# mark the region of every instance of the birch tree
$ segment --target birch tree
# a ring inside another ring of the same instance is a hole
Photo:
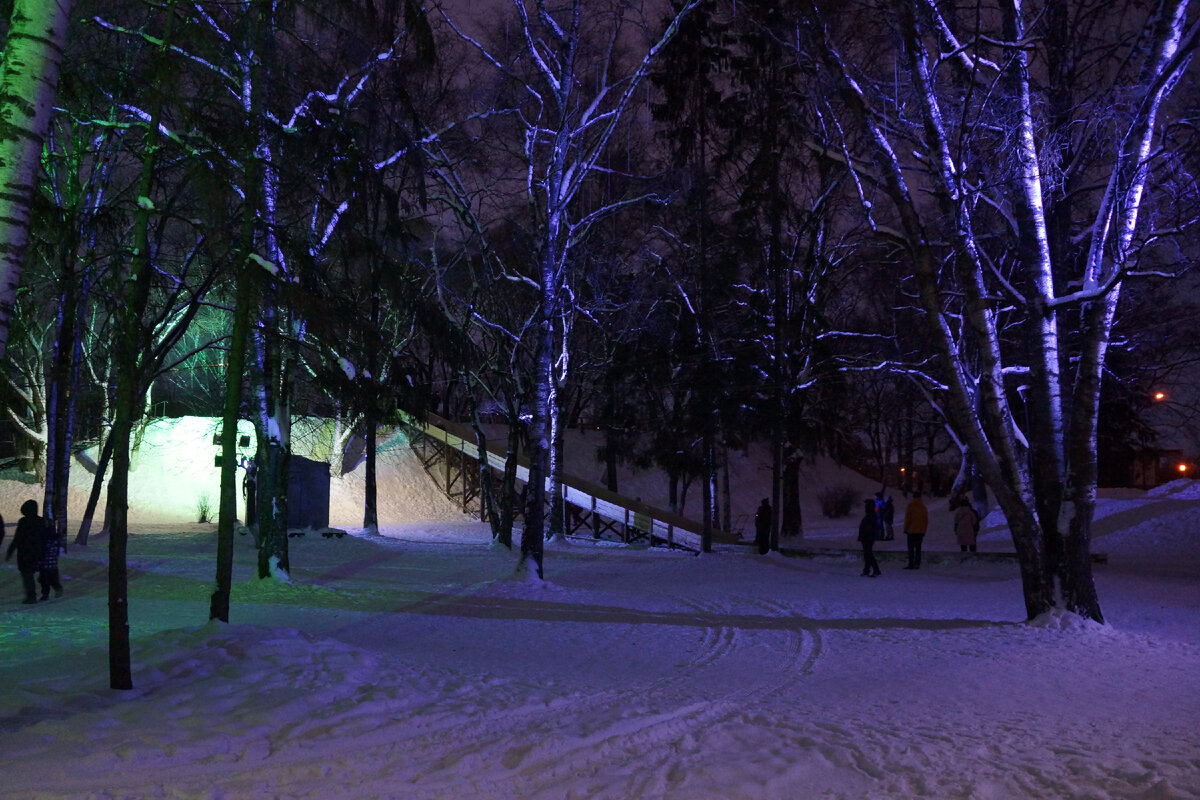
[[[538,295],[534,349],[536,377],[530,426],[530,467],[521,554],[521,568],[531,565],[542,578],[545,526],[544,493],[548,478],[553,483],[558,466],[551,461],[556,417],[555,393],[562,385],[570,365],[570,347],[562,337],[570,324],[570,266],[576,249],[595,222],[645,200],[648,196],[629,197],[589,209],[580,202],[582,187],[602,169],[601,158],[638,93],[650,67],[676,32],[680,21],[699,1],[688,2],[656,37],[639,28],[640,8],[625,2],[597,4],[575,0],[555,7],[543,0],[511,0],[518,50],[510,54],[497,54],[447,17],[443,17],[480,52],[484,60],[517,86],[522,96],[517,113],[521,171],[524,176],[524,202],[530,215],[536,250],[531,254]],[[598,47],[592,59],[587,58],[590,47]],[[629,55],[635,46],[642,48],[639,55]]]
[[[42,143],[50,123],[61,61],[66,41],[72,0],[14,0],[0,74],[0,359],[4,354],[17,290],[28,244],[34,188],[39,170]]]
[[[1103,370],[1124,281],[1154,263],[1155,243],[1164,233],[1148,217],[1158,198],[1155,175],[1169,176],[1172,154],[1155,146],[1170,117],[1167,103],[1196,46],[1197,28],[1187,0],[1123,5],[1022,3],[1011,1],[989,8],[968,4],[888,2],[871,5],[875,27],[854,16],[856,45],[847,34],[851,20],[811,11],[799,29],[807,34],[799,59],[827,78],[837,100],[823,105],[825,136],[814,144],[824,155],[852,171],[864,216],[879,236],[901,247],[938,370],[924,376],[960,440],[966,445],[1008,523],[1019,558],[1027,613],[1031,619],[1056,605],[1055,579],[1064,608],[1096,620],[1104,619],[1091,572],[1091,523],[1095,505],[1097,413]],[[1092,57],[1087,92],[1068,107],[1044,67],[1064,53]],[[1063,7],[1101,17],[1065,50],[1054,9]],[[873,35],[900,43],[894,59],[861,46]],[[1016,403],[1022,393],[1027,399],[1024,415]]]

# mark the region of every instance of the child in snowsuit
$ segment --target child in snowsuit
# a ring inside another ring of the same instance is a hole
[[[36,501],[31,499],[26,501],[21,507],[22,516],[18,523],[13,539],[7,550],[5,560],[10,560],[14,550],[17,554],[17,564],[25,592],[24,604],[32,604],[37,602],[34,579],[38,569],[44,546],[44,521],[37,514],[38,506]]]
[[[61,597],[63,590],[59,577],[58,560],[60,550],[65,553],[66,549],[59,536],[57,527],[52,525],[48,520],[42,519],[44,531],[44,544],[39,565],[39,575],[38,579],[41,589],[41,600],[48,600],[50,589],[54,589],[56,597]]]

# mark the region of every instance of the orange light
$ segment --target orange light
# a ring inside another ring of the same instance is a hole
[[[1177,468],[1180,473],[1186,473],[1188,470],[1188,465],[1184,463],[1180,463]]]
[[[1165,392],[1159,391],[1154,394],[1154,399],[1157,401],[1163,401],[1166,397]]]

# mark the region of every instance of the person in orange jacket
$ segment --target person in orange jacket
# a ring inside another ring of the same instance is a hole
[[[914,492],[912,499],[906,508],[903,523],[904,531],[906,535],[908,555],[908,563],[905,569],[920,569],[923,540],[928,529],[929,520],[928,511],[921,498],[921,492]]]

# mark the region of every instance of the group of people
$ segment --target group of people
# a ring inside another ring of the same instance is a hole
[[[875,497],[864,501],[864,515],[859,525],[858,540],[862,546],[864,563],[861,575],[865,577],[876,577],[882,573],[873,551],[875,541],[892,539],[894,508],[891,498],[880,490]],[[902,524],[907,546],[907,564],[903,569],[914,570],[920,569],[924,539],[929,527],[929,515],[920,491],[915,491],[906,508]],[[976,552],[980,517],[965,495],[957,495],[951,499],[950,507],[955,510],[953,522],[956,539],[962,552]]]
[[[35,604],[38,600],[35,576],[41,589],[41,600],[47,600],[52,589],[57,597],[61,597],[63,591],[58,568],[59,552],[66,553],[66,548],[59,535],[57,528],[38,514],[38,503],[31,499],[21,505],[22,518],[18,521],[13,538],[6,552],[5,560],[10,561],[15,551],[17,558],[17,564],[25,594],[23,604]],[[0,544],[5,537],[5,525],[0,517]]]

